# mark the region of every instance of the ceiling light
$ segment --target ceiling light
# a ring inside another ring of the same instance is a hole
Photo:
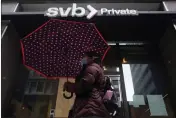
[[[123,63],[127,63],[126,59],[124,57],[123,59]]]
[[[145,43],[141,42],[136,42],[138,43],[119,43],[119,45],[143,45]]]
[[[108,45],[116,45],[116,43],[108,43]]]
[[[119,43],[119,45],[126,45],[126,43]]]
[[[103,68],[104,70],[108,70],[107,69],[104,65]]]
[[[117,66],[116,71],[119,72],[119,67],[118,68]]]
[[[25,108],[23,105],[21,109],[24,110]]]

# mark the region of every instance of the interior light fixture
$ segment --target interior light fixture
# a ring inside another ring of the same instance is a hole
[[[176,29],[176,24],[174,24],[174,28]]]
[[[103,68],[104,70],[108,70],[107,69],[104,65]]]
[[[108,45],[116,45],[116,43],[108,43]]]
[[[25,108],[23,105],[21,109],[24,110]]]
[[[117,73],[118,72],[120,71],[118,66],[116,69]]]
[[[123,59],[123,63],[127,63],[126,59],[124,57]]]
[[[133,101],[134,90],[132,76],[130,66],[129,64],[122,64],[123,73],[124,77],[125,88],[127,99],[127,101]]]
[[[143,45],[145,43],[141,42],[137,42],[135,43],[120,43],[118,44],[123,46],[124,45]]]
[[[126,43],[119,43],[119,45],[126,45]]]

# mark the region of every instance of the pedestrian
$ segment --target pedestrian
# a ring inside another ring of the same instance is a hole
[[[76,96],[75,101],[72,108],[71,109],[68,118],[110,118],[109,112],[108,111],[105,107],[103,102],[104,90],[106,82],[101,64],[101,60],[100,56],[96,53],[92,51],[88,52],[87,51],[81,61],[82,67],[83,67],[80,73],[76,78],[75,83],[67,82],[64,85],[64,89],[69,92],[75,93]]]

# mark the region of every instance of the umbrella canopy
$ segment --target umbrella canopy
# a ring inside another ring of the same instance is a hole
[[[40,74],[45,77],[47,78],[66,77],[74,77],[80,72],[81,68],[80,61],[86,51],[94,51],[100,54],[102,59],[103,59],[107,52],[109,48],[109,47],[97,29],[94,24],[77,22],[60,20],[56,19],[51,19],[53,20],[50,20],[21,40],[21,45],[24,65]]]

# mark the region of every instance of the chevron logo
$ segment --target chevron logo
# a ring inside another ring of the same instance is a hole
[[[98,13],[98,12],[93,6],[89,5],[87,5],[87,11],[90,13],[86,14],[86,9],[82,7],[78,7],[76,3],[73,3],[72,7],[68,7],[68,8],[64,10],[64,8],[60,7],[59,8],[55,7],[52,7],[47,10],[44,15],[50,17],[55,17],[59,16],[63,17],[67,17],[71,15],[73,17],[81,17],[86,16],[88,20],[89,19],[90,19]]]

